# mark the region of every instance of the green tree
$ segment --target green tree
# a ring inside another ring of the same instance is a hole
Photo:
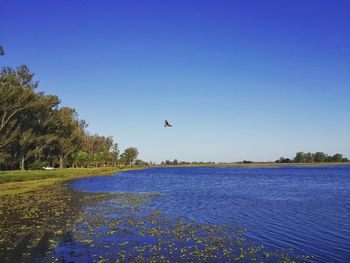
[[[21,115],[20,132],[18,138],[18,142],[19,154],[21,158],[21,169],[24,170],[25,166],[24,162],[29,158],[34,157],[34,160],[39,161],[39,159],[42,155],[44,148],[48,146],[54,140],[52,139],[57,137],[54,135],[53,131],[49,132],[47,128],[48,123],[51,121],[50,114],[52,112],[52,108],[58,104],[58,98],[54,96],[46,96],[42,93],[36,93],[33,99],[33,107],[22,112]]]
[[[136,147],[128,147],[130,148],[125,149],[121,156],[121,162],[125,165],[132,165],[137,158],[139,153]]]
[[[143,166],[150,165],[148,163],[140,159],[136,159],[134,163],[134,164],[139,166]]]
[[[113,160],[113,166],[116,166],[118,161],[120,152],[119,147],[117,143],[114,143],[111,150],[112,150],[111,153]]]
[[[58,136],[57,143],[58,154],[59,160],[59,167],[62,168],[65,166],[65,163],[70,154],[71,154],[82,146],[83,139],[85,134],[84,130],[87,124],[83,121],[78,121],[77,114],[75,110],[67,107],[65,107],[56,111],[56,128],[57,128],[56,132]]]
[[[30,152],[33,148],[35,141],[35,136],[32,129],[28,129],[20,133],[19,138],[18,145],[19,153],[21,160],[20,166],[21,170],[24,170],[25,168],[25,161],[29,156]]]
[[[29,69],[23,65],[14,70],[8,67],[3,68],[0,73],[0,146],[0,150],[16,140],[20,132],[20,125],[25,117],[24,112],[36,107],[37,100],[35,98],[35,94],[34,90],[37,86],[38,83],[33,81],[33,74],[29,73]]]
[[[0,169],[37,168],[44,164],[49,163],[53,164],[58,162],[61,169],[65,166],[74,165],[86,166],[89,162],[96,162],[97,165],[116,165],[119,155],[118,144],[114,143],[113,138],[97,135],[88,135],[86,131],[87,126],[84,120],[79,120],[77,112],[73,109],[67,107],[59,108],[58,106],[60,102],[57,96],[46,95],[42,92],[35,92],[39,82],[34,81],[34,74],[31,74],[27,66],[23,65],[14,69],[7,67],[1,68],[0,73]],[[133,163],[137,157],[138,152],[135,147],[136,151],[126,151],[124,155],[125,162],[129,164]],[[1,45],[0,46],[0,56],[5,54]]]
[[[280,156],[279,160],[274,161],[277,163],[290,163],[291,161],[289,158],[281,157]]]
[[[326,162],[333,162],[333,156],[327,155],[326,156]]]
[[[32,124],[33,128],[35,132],[35,147],[33,150],[33,156],[35,160],[47,161],[48,156],[52,156],[55,143],[58,139],[57,131],[55,127],[55,112],[59,102],[58,96],[48,96],[40,93],[40,103],[38,109],[34,113],[33,119],[36,120]]]
[[[303,152],[297,152],[295,158],[294,157],[294,162],[299,163],[305,162],[305,153]]]
[[[89,158],[89,154],[86,152],[80,150],[76,152],[73,155],[73,161],[75,165],[82,167],[86,166],[87,162],[88,164]]]
[[[333,160],[333,162],[342,162],[343,158],[342,154],[338,153],[336,154],[334,154],[332,158]]]
[[[314,162],[315,161],[314,154],[310,152],[309,152],[305,154],[305,162],[310,163]]]
[[[105,160],[104,152],[101,151],[99,152],[94,153],[94,158],[93,156],[95,166],[102,166],[104,164]]]
[[[316,152],[315,155],[315,162],[325,162],[326,160],[326,154],[322,152]]]
[[[111,137],[100,136],[96,134],[92,135],[86,134],[84,138],[82,147],[84,151],[88,152],[92,160],[92,164],[96,166],[101,165],[116,165],[119,154],[118,144],[114,145],[113,138]]]

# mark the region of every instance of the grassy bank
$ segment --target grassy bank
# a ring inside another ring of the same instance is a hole
[[[57,169],[52,171],[38,170],[28,170],[22,171],[18,170],[14,171],[0,171],[0,184],[12,182],[16,182],[36,180],[59,178],[64,179],[68,179],[86,175],[93,175],[113,173],[119,169],[115,167],[104,167],[102,168],[75,168]]]
[[[73,179],[78,178],[90,176],[107,175],[111,175],[119,171],[133,169],[138,169],[141,167],[129,167],[125,168],[109,167],[105,167],[101,168],[75,168],[59,169],[52,171],[31,170],[23,171],[4,171],[0,172],[0,196],[11,194],[18,194],[36,190],[42,187],[51,185],[55,183],[62,182]]]

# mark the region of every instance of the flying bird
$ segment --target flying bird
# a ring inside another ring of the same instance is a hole
[[[164,122],[164,127],[174,127],[170,124],[169,123],[166,119]]]

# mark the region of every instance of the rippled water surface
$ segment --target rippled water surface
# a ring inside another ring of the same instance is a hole
[[[180,168],[159,168],[121,172],[114,176],[93,177],[76,180],[72,182],[72,188],[79,190],[93,192],[126,192],[159,193],[164,194],[149,205],[153,208],[160,209],[170,215],[183,216],[200,223],[229,224],[233,226],[247,229],[247,235],[250,239],[271,249],[280,249],[293,248],[297,253],[315,256],[315,262],[350,262],[350,165],[341,165],[338,166],[261,168],[233,167],[202,167]]]

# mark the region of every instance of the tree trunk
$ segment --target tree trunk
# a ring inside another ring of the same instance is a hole
[[[21,160],[21,165],[20,163],[21,169],[22,170],[26,170],[24,168],[24,164],[25,160],[24,155],[22,155]]]
[[[63,165],[63,156],[59,156],[60,162],[60,167],[58,168],[63,169],[64,168]]]

